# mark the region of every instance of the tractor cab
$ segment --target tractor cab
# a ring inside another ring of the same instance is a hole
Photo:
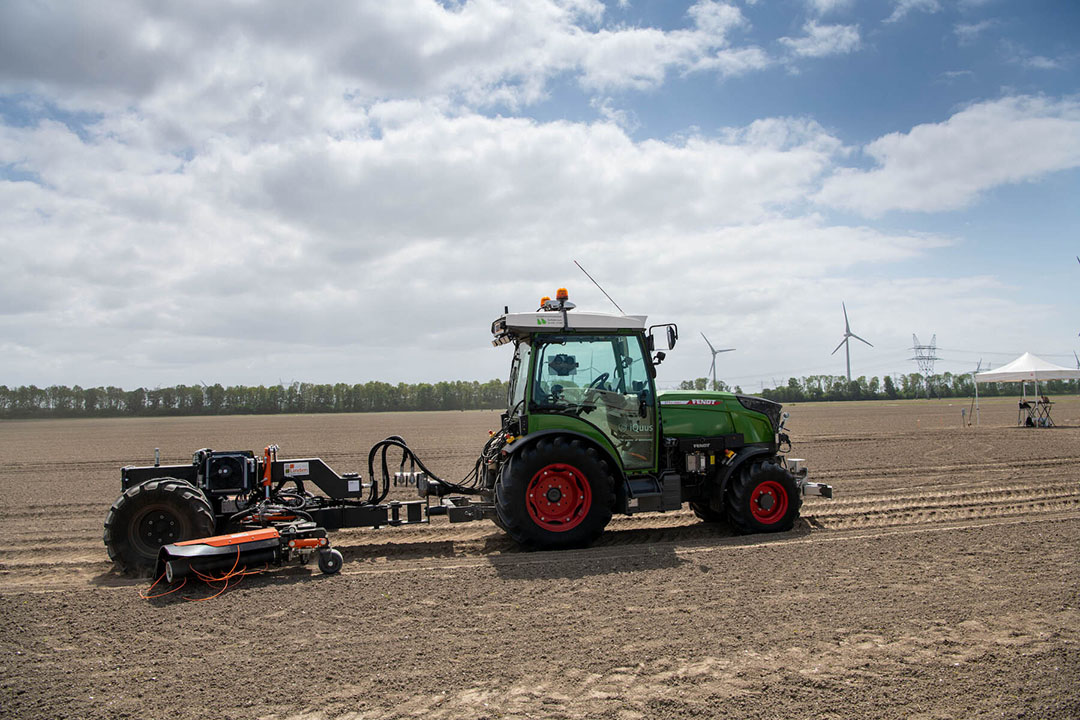
[[[654,472],[658,464],[658,423],[651,336],[646,337],[646,316],[585,312],[567,312],[574,307],[561,288],[555,301],[544,297],[538,312],[506,313],[493,323],[494,344],[516,343],[509,380],[508,408],[505,419],[517,436],[549,431],[577,432],[603,447],[628,472]]]

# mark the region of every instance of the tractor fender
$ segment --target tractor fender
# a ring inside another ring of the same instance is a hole
[[[506,457],[504,466],[512,462],[513,457],[520,449],[530,446],[541,439],[548,437],[560,436],[569,437],[580,441],[587,446],[595,449],[608,464],[615,482],[616,508],[620,505],[628,495],[627,482],[620,463],[606,447],[585,435],[571,430],[559,429],[552,429],[534,432],[519,438],[514,442],[503,447],[502,452]]]
[[[731,478],[735,473],[741,469],[743,465],[752,459],[762,457],[770,457],[775,454],[770,447],[752,446],[746,446],[738,451],[724,469],[720,479],[719,489],[720,491],[719,497],[724,497]]]

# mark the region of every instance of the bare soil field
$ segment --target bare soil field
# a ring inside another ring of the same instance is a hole
[[[113,573],[102,543],[102,521],[119,490],[119,466],[150,463],[158,446],[164,463],[187,462],[196,448],[257,450],[276,441],[285,457],[321,456],[338,471],[365,471],[367,448],[389,434],[402,434],[434,470],[454,479],[465,475],[498,416],[487,412],[3,422],[0,432],[0,718],[268,718],[272,720],[351,720],[387,718],[1080,718],[1080,398],[1057,398],[1054,429],[1016,428],[1016,399],[984,400],[980,427],[961,426],[962,400],[790,405],[794,457],[807,458],[813,479],[834,485],[836,499],[808,498],[795,531],[745,537],[700,522],[688,511],[615,518],[595,547],[567,552],[521,552],[490,522],[339,531],[331,538],[347,561],[340,575],[323,576],[311,567],[292,567],[249,578],[210,602],[186,602],[179,593],[149,602],[138,596],[149,584]]]

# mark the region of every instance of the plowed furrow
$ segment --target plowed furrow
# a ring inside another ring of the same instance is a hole
[[[886,511],[923,506],[942,506],[1010,500],[1034,499],[1056,497],[1080,497],[1080,483],[1070,482],[1029,482],[1023,484],[971,489],[880,494],[870,498],[863,497],[838,499],[818,505],[822,515],[861,513],[871,511]]]
[[[812,471],[815,480],[819,479],[830,480],[853,479],[870,477],[923,476],[938,474],[952,474],[957,473],[974,474],[990,471],[1014,471],[1023,469],[1034,470],[1067,467],[1074,468],[1080,466],[1080,456],[1044,459],[993,461],[974,463],[954,463],[935,465],[901,465],[882,467],[851,468],[840,470],[830,470]]]
[[[827,530],[837,530],[855,528],[884,528],[905,525],[917,525],[953,522],[959,520],[983,519],[1050,514],[1072,511],[1080,508],[1080,498],[1040,500],[1020,503],[1007,503],[960,507],[923,508],[840,518],[833,518],[812,516],[808,518],[810,523]]]

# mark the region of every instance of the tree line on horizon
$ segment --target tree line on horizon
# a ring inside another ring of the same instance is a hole
[[[484,381],[457,381],[392,385],[376,381],[359,384],[336,383],[332,384],[299,383],[266,386],[178,385],[164,388],[126,390],[116,387],[21,386],[12,388],[0,385],[0,418],[167,416],[376,412],[399,411],[497,409],[505,407],[508,383],[499,380]]]
[[[882,378],[861,376],[848,382],[846,376],[814,375],[789,379],[786,385],[763,389],[755,395],[782,403],[809,401],[844,401],[931,398],[969,398],[975,395],[975,384],[971,373],[954,374],[946,372],[926,377],[918,373],[886,375]],[[1039,382],[1039,395],[1068,394],[1080,392],[1080,381],[1054,380]],[[980,397],[1012,396],[1021,394],[1017,383],[979,383]],[[705,377],[683,382],[679,389],[702,390],[711,387],[723,391],[744,392],[739,386],[732,387],[719,380],[715,385]]]
[[[359,384],[335,384],[295,383],[266,386],[179,385],[163,388],[126,390],[116,387],[21,386],[10,388],[0,384],[0,418],[105,417],[280,414],[499,409],[505,409],[508,383],[502,380],[391,384],[375,381]],[[926,378],[916,373],[847,380],[845,376],[817,375],[789,379],[787,384],[752,394],[783,403],[810,401],[855,401],[859,400],[970,397],[975,393],[971,375],[945,373]],[[679,389],[744,392],[740,387],[700,378],[680,382]],[[979,394],[986,397],[1018,395],[1020,391],[1015,383],[980,383]],[[1050,381],[1040,384],[1040,394],[1063,394],[1080,392],[1078,381]]]

